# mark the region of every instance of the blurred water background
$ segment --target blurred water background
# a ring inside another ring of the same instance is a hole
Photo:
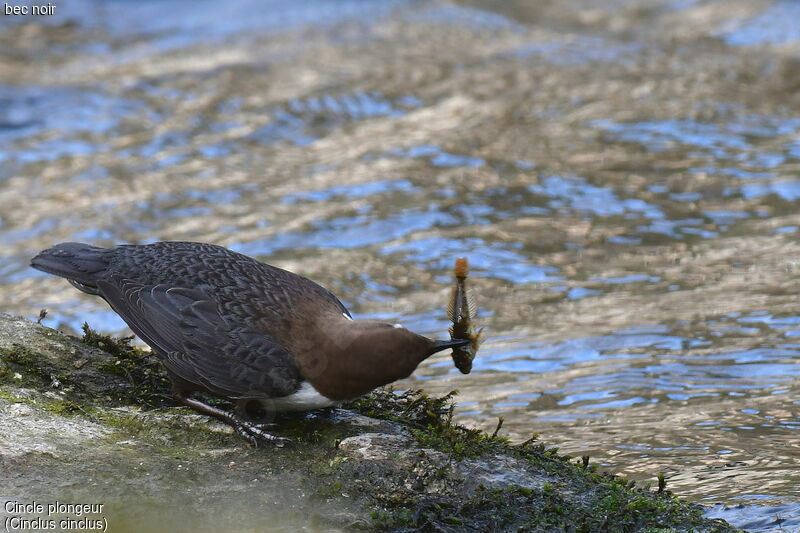
[[[433,358],[400,387],[421,387],[434,394],[460,390],[457,419],[490,430],[503,415],[503,433],[519,442],[538,432],[543,440],[637,480],[653,480],[663,470],[671,490],[752,531],[800,529],[800,176],[800,3],[792,0],[563,0],[559,2],[360,0],[107,1],[72,0],[58,4],[54,16],[0,16],[0,310],[33,317],[48,307],[47,326],[77,330],[84,321],[103,331],[121,333],[125,326],[104,304],[26,266],[32,254],[59,241],[77,240],[103,244],[177,239],[215,242],[310,277],[338,294],[357,317],[386,319],[431,336],[446,336],[445,310],[454,258],[468,255],[487,339],[469,377],[460,375],[446,354]]]

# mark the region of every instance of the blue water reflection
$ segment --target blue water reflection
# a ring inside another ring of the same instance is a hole
[[[346,0],[199,2],[190,9],[172,9],[171,1],[103,2],[76,0],[59,7],[66,13],[55,42],[28,40],[9,52],[2,68],[26,74],[0,84],[0,293],[5,309],[35,317],[40,307],[52,308],[45,324],[79,329],[84,319],[98,330],[119,333],[124,325],[106,306],[27,266],[31,254],[58,241],[79,240],[105,244],[173,239],[212,241],[307,275],[332,289],[359,317],[392,321],[437,338],[447,335],[446,298],[455,258],[468,256],[486,338],[470,376],[461,376],[444,353],[414,375],[432,390],[462,388],[461,414],[477,425],[505,412],[509,436],[550,432],[577,454],[588,450],[614,469],[658,471],[667,463],[696,477],[676,480],[677,493],[706,498],[709,480],[750,473],[751,499],[736,520],[767,525],[754,504],[772,490],[755,477],[784,480],[774,493],[795,495],[796,464],[776,464],[799,438],[800,320],[793,308],[796,292],[800,146],[800,117],[796,111],[797,2],[782,0],[736,7],[735,16],[719,1],[676,0],[645,11],[630,1],[572,11],[546,3],[471,2],[471,6],[406,1]],[[669,17],[682,17],[680,38],[661,33]],[[716,501],[737,497],[727,485],[712,491]],[[750,466],[707,466],[717,460]],[[109,15],[124,3],[126,17]]]
[[[529,186],[530,191],[535,193],[553,198],[549,203],[552,208],[563,211],[565,207],[580,214],[587,213],[605,217],[617,215],[636,214],[651,219],[661,219],[665,216],[659,207],[635,198],[619,199],[611,189],[590,184],[585,179],[577,177],[548,176],[542,180],[540,184]]]
[[[484,159],[472,156],[455,154],[444,151],[437,145],[419,145],[408,148],[400,148],[389,150],[388,155],[406,158],[426,158],[434,167],[479,167],[487,163]]]
[[[554,267],[537,265],[516,250],[520,247],[505,243],[490,243],[478,238],[456,239],[449,239],[438,237],[430,237],[395,245],[386,246],[380,251],[385,254],[399,254],[406,261],[412,261],[424,268],[445,269],[453,264],[456,258],[469,256],[470,266],[475,275],[495,277],[507,280],[513,283],[527,283],[559,280],[564,278],[557,275],[558,269]]]
[[[324,94],[303,99],[292,99],[286,105],[264,111],[265,115],[270,117],[269,121],[247,137],[263,144],[272,144],[282,140],[300,146],[306,146],[320,138],[332,130],[346,123],[377,117],[396,117],[404,115],[408,110],[421,106],[421,100],[407,94],[390,99],[377,91],[337,95]]]
[[[800,27],[796,24],[800,17],[800,5],[796,2],[789,0],[778,0],[757,16],[747,20],[737,28],[727,32],[724,36],[726,41],[730,44],[738,46],[754,46],[762,44],[780,45],[800,40]]]

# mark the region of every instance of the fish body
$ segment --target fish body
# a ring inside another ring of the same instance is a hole
[[[455,366],[464,374],[470,374],[472,367],[472,362],[479,346],[482,329],[476,331],[472,323],[477,308],[471,293],[467,288],[466,281],[468,274],[468,263],[467,258],[457,258],[454,270],[455,282],[451,291],[451,297],[447,309],[449,317],[453,324],[449,330],[451,339],[470,339],[470,343],[466,345],[452,348],[452,356]]]

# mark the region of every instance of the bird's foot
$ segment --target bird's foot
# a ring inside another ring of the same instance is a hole
[[[254,447],[258,447],[259,441],[263,441],[278,447],[282,447],[293,442],[289,438],[272,435],[263,429],[274,424],[256,424],[240,420],[237,420],[232,426],[236,432]]]
[[[199,412],[213,417],[233,427],[235,431],[254,447],[257,447],[259,440],[269,443],[275,446],[282,447],[291,442],[291,439],[270,434],[264,429],[270,424],[261,424],[246,421],[228,412],[195,399],[191,398],[184,392],[178,390],[173,392],[174,398],[186,405]]]

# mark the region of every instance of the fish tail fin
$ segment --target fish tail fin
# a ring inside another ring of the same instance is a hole
[[[467,278],[469,269],[468,263],[468,259],[466,257],[462,257],[456,259],[454,270],[454,274],[456,278]]]

